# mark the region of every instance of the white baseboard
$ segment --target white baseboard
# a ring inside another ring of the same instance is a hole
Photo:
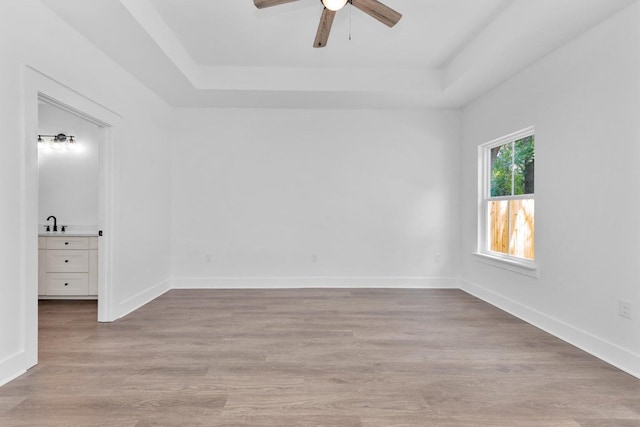
[[[165,280],[143,291],[124,301],[117,304],[115,319],[118,319],[129,314],[157,298],[171,289],[171,283],[169,280]]]
[[[481,286],[465,280],[460,281],[462,290],[536,327],[579,348],[592,355],[640,379],[640,355],[634,353],[571,325],[497,294]]]
[[[191,277],[178,277],[171,279],[171,289],[285,289],[308,288],[404,288],[427,289],[432,288],[459,289],[459,278],[409,277],[201,277],[197,278]]]
[[[24,374],[30,366],[26,366],[26,353],[23,351],[19,352],[6,358],[0,362],[0,386],[1,386]]]

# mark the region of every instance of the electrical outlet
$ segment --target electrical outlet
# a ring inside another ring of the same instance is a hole
[[[313,263],[317,263],[318,261],[318,255],[316,254],[312,254],[311,259],[311,260]]]
[[[624,318],[631,319],[632,319],[632,304],[629,302],[620,300],[619,303],[619,316]]]
[[[434,262],[435,264],[439,264],[441,259],[439,253],[436,253],[434,256]]]
[[[206,254],[205,257],[205,263],[211,263],[212,259],[212,255],[210,254]]]

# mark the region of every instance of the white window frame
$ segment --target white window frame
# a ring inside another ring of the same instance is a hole
[[[476,260],[496,267],[533,277],[538,277],[538,267],[535,261],[489,250],[489,230],[488,205],[489,200],[495,201],[502,200],[527,199],[535,199],[535,194],[500,197],[490,197],[491,175],[491,149],[503,145],[516,141],[535,134],[535,128],[531,126],[485,143],[478,146],[478,224],[477,249],[474,253]]]

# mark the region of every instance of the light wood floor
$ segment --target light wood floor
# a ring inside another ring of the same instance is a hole
[[[0,426],[278,426],[362,426],[366,427],[421,426],[510,426],[582,427],[640,426],[640,381],[565,343],[462,292],[453,290],[342,290],[172,291],[127,317],[111,324],[96,324],[96,302],[52,301],[40,302],[40,364],[25,375],[0,388]]]

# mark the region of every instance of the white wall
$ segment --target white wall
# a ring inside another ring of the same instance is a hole
[[[458,268],[459,113],[447,111],[379,111],[224,109],[177,109],[173,157],[173,287],[290,286],[446,286],[452,283],[448,278],[457,277]]]
[[[76,148],[72,151],[66,149],[56,150],[46,148],[38,150],[39,190],[39,211],[38,220],[40,224],[54,225],[52,221],[45,221],[51,214],[56,217],[58,225],[68,225],[68,231],[79,230],[97,232],[99,221],[99,143],[101,136],[101,130],[97,125],[45,102],[38,105],[38,122],[40,134],[56,135],[62,133],[75,136]],[[49,138],[43,138],[48,146]],[[45,231],[43,226],[39,231]]]
[[[502,307],[635,374],[640,376],[640,221],[640,167],[640,6],[636,3],[627,9],[556,51],[468,106],[463,113],[462,184],[462,247],[461,270],[465,289]],[[483,264],[470,254],[476,250],[477,222],[477,145],[531,125],[536,126],[536,261],[539,265],[539,280]],[[618,300],[626,300],[633,304],[634,320],[618,317]]]
[[[0,120],[3,134],[0,161],[0,224],[5,225],[0,243],[0,385],[35,363],[35,355],[30,336],[36,333],[34,322],[37,308],[37,253],[36,248],[37,212],[30,213],[32,194],[25,194],[31,174],[30,156],[35,157],[35,135],[27,135],[25,130],[30,119],[25,113],[25,105],[36,100],[25,100],[27,65],[119,115],[121,119],[114,148],[114,220],[112,233],[114,254],[113,288],[114,316],[122,315],[168,288],[170,253],[170,237],[166,227],[171,223],[170,192],[170,154],[166,148],[168,124],[172,109],[72,29],[37,0],[0,2]]]
[[[22,158],[19,146],[22,142],[20,125],[21,113],[19,109],[21,93],[19,68],[15,62],[5,60],[2,55],[0,62],[0,100],[13,100],[13,102],[0,102],[0,119],[4,130],[1,144],[3,153],[0,157],[0,224],[14,224],[14,226],[6,227],[0,240],[0,364],[0,385],[7,378],[13,376],[25,367],[21,360],[16,360],[16,356],[20,354],[23,348],[21,331],[15,327],[16,319],[24,319],[24,310],[21,306],[22,290],[24,286],[20,264],[19,250],[22,246],[21,228],[17,225],[21,223],[21,210],[16,208],[21,199],[21,189],[18,183],[20,179]],[[5,123],[9,125],[5,129]]]

